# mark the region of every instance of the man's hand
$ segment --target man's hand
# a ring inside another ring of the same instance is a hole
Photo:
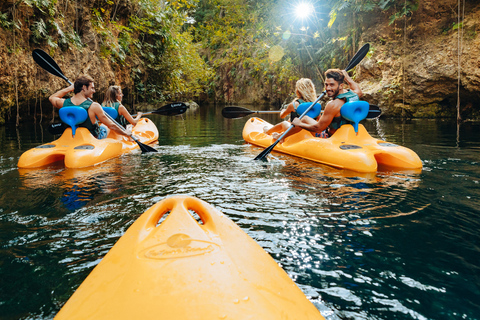
[[[63,107],[63,103],[64,101],[63,97],[70,92],[74,91],[74,86],[73,84],[68,87],[61,90],[51,95],[49,98],[50,101],[54,107],[59,109]]]

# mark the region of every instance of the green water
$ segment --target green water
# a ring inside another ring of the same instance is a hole
[[[480,171],[479,167],[480,123],[465,123],[457,130],[456,122],[448,120],[418,120],[407,122],[387,120],[365,122],[365,126],[373,136],[408,147],[418,153],[425,167],[421,173],[380,171],[376,174],[360,174],[336,169],[286,155],[272,153],[268,165],[251,160],[263,150],[244,143],[240,134],[246,119],[230,120],[221,117],[221,107],[211,106],[189,111],[181,117],[152,116],[160,131],[158,154],[129,154],[90,168],[77,170],[65,169],[60,165],[34,170],[20,170],[15,166],[21,154],[34,146],[54,140],[41,126],[0,127],[0,319],[51,319],[88,274],[138,216],[155,203],[172,194],[192,195],[208,202],[223,212],[269,252],[327,319],[480,319]],[[264,116],[271,122],[279,121],[275,116]]]

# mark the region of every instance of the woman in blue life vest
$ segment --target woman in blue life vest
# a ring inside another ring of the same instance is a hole
[[[301,104],[307,102],[311,102],[315,101],[317,97],[314,84],[310,79],[306,78],[300,78],[296,83],[295,90],[296,98],[284,109],[280,112],[280,116],[282,119],[290,114],[290,121],[284,121],[279,123],[272,127],[265,127],[264,130],[265,133],[271,135],[274,139],[278,139],[281,134],[291,126],[291,121],[300,116],[297,112],[297,107]],[[283,139],[300,131],[301,128],[294,127]]]
[[[345,70],[335,69],[330,69],[325,72],[325,90],[328,97],[333,99],[326,104],[324,112],[318,120],[315,120],[307,116],[303,117],[301,120],[296,119],[291,122],[296,126],[315,133],[315,137],[327,138],[333,135],[340,126],[350,122],[341,116],[340,110],[346,102],[359,101],[359,98],[363,95],[359,85],[351,78]],[[350,89],[344,88],[344,80],[349,85]]]
[[[134,119],[128,111],[122,104],[123,94],[120,86],[110,86],[107,90],[105,94],[104,100],[102,103],[102,107],[109,107],[113,108],[118,112],[118,116],[115,120],[123,126],[126,127],[130,123],[132,127],[136,125],[143,114],[140,111]]]

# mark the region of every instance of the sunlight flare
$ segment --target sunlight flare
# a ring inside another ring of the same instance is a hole
[[[295,14],[297,18],[304,19],[308,17],[314,13],[314,7],[312,3],[306,2],[300,2],[295,8]]]

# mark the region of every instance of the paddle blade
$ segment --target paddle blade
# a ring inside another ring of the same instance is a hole
[[[154,152],[158,152],[157,150],[152,147],[142,143],[137,139],[133,136],[131,136],[133,140],[137,143],[140,148],[142,152],[142,154],[145,153]]]
[[[142,152],[142,153],[157,152],[159,151],[157,150],[152,147],[142,143],[138,142],[137,142]]]
[[[71,84],[71,82],[65,76],[58,65],[57,64],[52,57],[50,57],[47,53],[40,49],[36,49],[32,51],[32,56],[35,62],[46,71],[50,73],[55,76],[63,78],[66,81]]]
[[[350,62],[345,69],[347,71],[348,71],[354,68],[358,63],[362,61],[362,59],[366,56],[369,51],[370,45],[367,43],[357,52],[351,60]]]
[[[186,112],[189,107],[186,104],[182,102],[174,102],[176,103],[171,103],[161,107],[160,108],[156,110],[151,112],[151,113],[169,116],[173,116],[182,114]]]
[[[370,103],[369,110],[369,111],[367,115],[366,119],[373,119],[378,118],[381,114],[381,109],[376,105],[371,105]]]
[[[278,143],[279,140],[278,139],[275,143],[270,146],[263,151],[254,158],[254,160],[259,160],[266,161],[267,157],[266,159],[267,156],[273,149]]]
[[[222,116],[226,118],[230,118],[231,119],[244,117],[253,113],[255,113],[255,111],[250,110],[246,108],[236,106],[232,106],[230,107],[226,107],[222,109]]]

